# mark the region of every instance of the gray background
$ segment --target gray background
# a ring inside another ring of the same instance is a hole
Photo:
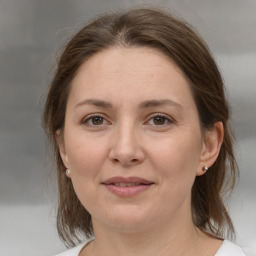
[[[255,168],[256,146],[256,35],[256,0],[217,0],[213,1],[197,0],[150,1],[100,0],[87,1],[77,0],[54,0],[50,1],[34,0],[0,0],[0,182],[0,255],[35,255],[39,256],[52,255],[63,250],[55,230],[55,208],[56,196],[53,178],[48,174],[51,167],[50,161],[46,156],[46,144],[44,135],[40,127],[40,118],[44,101],[44,89],[50,80],[54,67],[56,52],[59,48],[83,23],[96,14],[103,11],[129,7],[137,5],[154,4],[164,7],[179,14],[197,28],[210,47],[220,67],[225,80],[230,100],[233,107],[233,122],[237,136],[237,154],[241,170],[241,176],[239,184],[228,206],[237,231],[237,242],[247,250],[249,255],[256,255],[256,190],[255,186],[256,176]]]

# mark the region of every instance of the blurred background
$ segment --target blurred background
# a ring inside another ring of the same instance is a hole
[[[237,243],[245,249],[249,255],[256,255],[256,173],[254,163],[256,155],[256,0],[250,0],[164,0],[160,1],[112,0],[0,0],[0,252],[0,256],[33,255],[42,256],[53,255],[65,249],[59,240],[55,227],[55,213],[56,195],[53,177],[49,175],[51,167],[51,162],[46,153],[46,141],[40,125],[40,119],[45,97],[44,91],[51,79],[58,50],[67,40],[74,33],[89,19],[102,12],[138,6],[160,6],[183,17],[196,28],[208,44],[213,53],[222,72],[227,87],[227,91],[233,110],[232,120],[237,137],[237,155],[241,171],[240,181],[234,194],[229,202],[228,207],[237,231]]]

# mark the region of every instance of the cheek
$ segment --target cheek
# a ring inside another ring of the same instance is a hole
[[[99,143],[94,139],[87,136],[85,138],[82,136],[75,136],[77,137],[70,136],[66,144],[67,153],[69,158],[71,172],[71,177],[74,189],[79,199],[86,209],[90,212],[94,207],[95,203],[98,199],[98,193],[97,189],[103,164],[106,157],[106,148],[103,143]]]
[[[74,136],[70,135],[67,141],[66,145],[66,149],[71,169],[73,174],[80,176],[87,176],[96,175],[100,168],[106,156],[106,148],[104,145],[104,141],[100,141],[96,139],[92,136],[87,136],[75,134]]]
[[[196,136],[190,136],[189,139],[185,136],[181,137],[176,136],[165,140],[151,148],[150,155],[153,157],[150,157],[155,170],[159,172],[161,178],[160,182],[164,184],[165,189],[169,190],[168,186],[173,188],[179,190],[186,187],[191,187],[195,178],[201,150],[200,141]]]
[[[185,136],[181,137],[177,137],[173,136],[175,137],[160,141],[158,144],[154,143],[154,147],[151,146],[150,154],[151,154],[153,159],[154,159],[158,162],[168,166],[171,168],[182,166],[191,165],[191,170],[195,166],[200,156],[201,147],[198,139],[191,139],[191,136],[187,141]]]

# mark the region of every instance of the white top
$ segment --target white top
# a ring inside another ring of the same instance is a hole
[[[240,247],[231,242],[227,240],[224,240],[221,246],[215,255],[216,256],[246,256]],[[54,256],[78,256],[81,251],[88,242],[84,242],[76,247]]]

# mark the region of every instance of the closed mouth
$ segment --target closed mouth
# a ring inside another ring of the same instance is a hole
[[[123,198],[126,197],[132,197],[137,195],[143,192],[148,190],[151,186],[155,184],[155,183],[139,177],[113,177],[109,179],[108,179],[101,183],[103,185],[111,192],[118,196]]]
[[[154,184],[154,182],[147,180],[143,178],[137,177],[113,177],[108,179],[103,182],[102,183],[102,184],[107,185],[112,185],[120,187],[136,186],[141,185],[150,185]]]
[[[143,185],[150,185],[150,184],[136,183],[112,183],[114,184],[110,184],[108,185],[113,185],[119,187],[129,187]]]

